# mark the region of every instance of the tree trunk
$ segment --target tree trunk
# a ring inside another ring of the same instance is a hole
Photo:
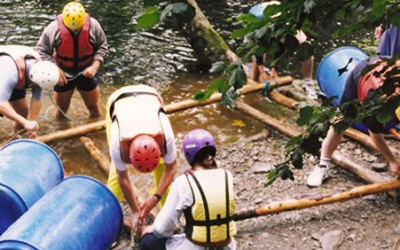
[[[212,28],[208,20],[205,16],[195,0],[188,0],[188,3],[192,5],[196,10],[195,16],[190,24],[185,27],[185,35],[195,52],[199,61],[200,65],[206,68],[210,68],[212,64],[219,61],[223,61],[227,63],[233,62],[238,59],[237,55],[232,51],[224,40],[217,31]]]

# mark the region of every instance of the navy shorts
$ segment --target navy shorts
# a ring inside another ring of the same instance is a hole
[[[88,78],[81,75],[75,79],[71,81],[68,81],[67,85],[61,86],[57,84],[53,88],[55,92],[65,92],[70,90],[74,90],[76,87],[78,90],[85,91],[90,91],[96,88],[99,84],[99,82],[97,76],[96,76],[92,78]]]
[[[26,90],[24,89],[13,89],[11,96],[9,100],[10,101],[15,101],[25,98],[26,94]]]

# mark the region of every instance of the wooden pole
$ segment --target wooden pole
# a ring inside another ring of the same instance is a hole
[[[278,131],[292,138],[293,137],[300,135],[300,131],[293,128],[287,126],[281,122],[254,108],[246,104],[242,101],[237,100],[235,103],[236,109],[237,109],[266,124],[272,127]],[[361,166],[341,154],[336,150],[332,156],[332,161],[338,165],[344,168],[357,175],[361,178],[368,183],[380,183],[389,180],[376,172]],[[396,194],[388,193],[392,196]]]
[[[236,221],[247,219],[264,215],[274,214],[286,211],[290,211],[300,209],[332,203],[357,198],[368,195],[384,192],[392,191],[400,188],[400,180],[393,180],[387,182],[371,184],[360,186],[349,190],[344,192],[325,195],[320,195],[316,197],[311,197],[298,200],[292,200],[273,202],[265,206],[259,208],[241,211],[237,212],[232,218]]]

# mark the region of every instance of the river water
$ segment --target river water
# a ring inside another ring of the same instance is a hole
[[[127,1],[117,0],[108,0],[104,1],[82,1],[88,12],[100,22],[107,36],[110,47],[110,53],[100,70],[102,105],[105,109],[108,96],[117,89],[125,85],[142,83],[155,87],[162,95],[166,104],[191,99],[194,93],[205,88],[213,81],[215,76],[197,69],[195,56],[189,44],[174,28],[161,26],[149,31],[138,31],[135,26],[137,18],[143,10],[142,1],[136,0]],[[216,138],[218,143],[228,143],[258,133],[264,128],[263,124],[238,111],[231,110],[216,103],[178,112],[169,115],[179,145],[185,133],[197,127],[209,129]],[[44,27],[53,20],[56,14],[61,13],[64,1],[36,0],[0,0],[0,20],[2,24],[0,31],[0,44],[19,44],[31,46],[35,45]],[[77,137],[48,143],[60,157],[67,172],[71,174],[84,174],[92,176],[104,182],[107,179]],[[40,135],[46,134],[91,122],[88,118],[88,113],[79,95],[75,92],[68,116],[72,119],[67,121],[57,121],[52,118],[52,112],[55,108],[50,93],[44,97],[40,119]],[[246,12],[257,1],[245,0],[238,1],[230,0],[228,6],[211,4],[201,6],[214,27],[226,40],[233,49],[241,42],[231,40],[229,36],[235,25],[226,21],[226,18]],[[246,102],[263,110],[271,110],[272,115],[279,118],[286,115],[279,106],[257,93],[246,97]],[[108,157],[108,147],[103,130],[88,135],[103,153]],[[0,119],[1,130],[0,139],[4,143],[13,138],[10,120]],[[299,66],[288,61],[288,73],[292,73],[293,77],[298,77]],[[178,161],[180,168],[187,168],[186,163],[179,147],[179,156]],[[325,43],[319,46],[338,46],[331,43]],[[323,52],[316,56],[316,66]]]

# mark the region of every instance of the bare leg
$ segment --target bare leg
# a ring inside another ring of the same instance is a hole
[[[90,118],[98,118],[103,116],[103,113],[100,106],[100,89],[98,85],[96,88],[90,91],[79,91],[80,94],[90,114]]]
[[[57,107],[55,110],[55,117],[58,119],[62,119],[67,117],[63,114],[66,114],[70,106],[71,100],[74,90],[68,90],[70,91],[62,92],[54,92],[54,97]]]
[[[328,132],[327,136],[324,140],[322,144],[321,155],[319,165],[315,166],[313,170],[310,174],[307,180],[307,185],[310,187],[316,187],[320,186],[325,179],[329,177],[329,167],[331,158],[334,152],[337,148],[341,141],[343,134],[339,134],[334,131],[333,127],[331,127]]]
[[[300,62],[302,70],[303,76],[303,78],[307,78],[312,79],[313,68],[314,62],[314,56],[309,57],[306,61],[302,62]]]
[[[252,58],[252,64],[250,76],[250,79],[254,81],[258,81],[259,79],[258,65],[257,65],[256,61],[255,56],[250,57]]]
[[[323,141],[321,151],[321,158],[331,158],[334,152],[337,148],[341,141],[343,136],[343,134],[339,134],[331,127],[328,132],[327,136]]]

